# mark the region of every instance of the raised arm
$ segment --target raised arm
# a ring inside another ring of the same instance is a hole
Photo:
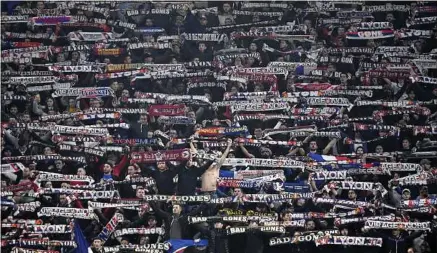
[[[227,139],[227,147],[225,151],[221,157],[216,165],[216,168],[218,171],[223,164],[229,153],[233,142],[232,143],[232,139]]]
[[[244,146],[243,143],[239,143],[239,145],[242,151],[246,157],[250,158],[254,158],[255,156],[248,151]]]
[[[331,140],[324,149],[323,152],[324,155],[328,154],[331,148],[337,143],[338,139],[336,138],[335,138]]]

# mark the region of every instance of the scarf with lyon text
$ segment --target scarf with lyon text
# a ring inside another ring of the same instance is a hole
[[[244,127],[215,127],[203,128],[196,131],[196,133],[200,136],[223,136],[221,135],[228,136],[233,136],[248,135],[248,130],[246,126],[242,126]]]
[[[247,194],[242,197],[239,201],[243,200],[242,201],[250,203],[270,203],[280,201],[288,200],[305,199],[310,199],[315,197],[315,193],[282,193],[280,194]],[[234,201],[238,201],[236,200],[234,199]]]
[[[84,200],[91,199],[112,199],[119,196],[119,195],[118,191],[96,191],[78,190],[74,190],[72,191],[76,191],[75,194],[77,194],[77,198],[80,199],[86,199]],[[64,193],[63,188],[52,188],[49,193]],[[68,191],[72,190],[73,189],[66,189],[68,193]]]
[[[57,135],[53,135],[51,139],[52,142],[57,143],[66,141],[79,142],[97,142],[103,141],[107,142],[108,141],[113,137],[109,136],[88,136],[68,135],[63,135],[55,134]]]
[[[214,62],[208,61],[192,61],[194,62],[190,62],[184,63],[184,65],[183,66],[188,69],[192,69],[196,70],[197,69],[201,69],[205,68],[207,69],[211,69],[214,67],[221,68],[218,66],[222,66],[219,64],[218,65]]]
[[[28,225],[25,231],[28,233],[48,234],[58,234],[71,233],[72,231],[72,225]]]
[[[317,247],[321,245],[341,245],[345,246],[349,245],[360,246],[381,247],[382,247],[383,240],[382,238],[364,237],[341,236],[340,236],[326,236],[316,239],[315,242]]]
[[[25,101],[29,99],[26,96],[22,95],[9,95],[5,94],[7,95],[2,95],[2,100],[9,101],[7,100],[12,101],[10,100],[15,101]]]
[[[351,182],[347,181],[337,182],[334,181],[327,184],[326,186],[328,189],[337,188],[345,189],[350,190],[365,190],[370,191],[384,189],[384,188],[381,183],[361,182]]]
[[[234,94],[229,92],[225,92],[223,96],[225,101],[226,100],[238,100],[236,101],[242,100],[265,99],[275,98],[279,98],[279,92],[277,91],[265,91],[263,92],[238,92]]]
[[[80,72],[85,73],[97,73],[102,72],[101,69],[99,69],[97,65],[79,65],[77,66],[49,66],[48,68],[50,71],[62,73],[76,73]]]
[[[107,119],[120,119],[121,115],[122,114],[118,112],[96,113],[96,114],[89,112],[91,113],[84,114],[80,114],[75,117],[76,118],[79,120],[90,120]]]

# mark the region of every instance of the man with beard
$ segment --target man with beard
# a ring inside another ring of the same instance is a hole
[[[165,163],[167,162],[157,162],[157,169],[159,170],[151,170],[150,174],[154,180],[155,180],[158,191],[159,194],[168,195],[172,195],[175,193],[175,189],[174,178],[178,173],[178,172],[177,168],[169,168],[169,166]]]

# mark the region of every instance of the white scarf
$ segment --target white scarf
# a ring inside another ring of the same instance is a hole
[[[378,221],[374,221],[366,220],[364,228],[367,229],[388,229],[393,230],[397,229],[408,230],[416,231],[421,230],[425,230],[430,231],[431,229],[430,224],[432,223],[428,222],[392,222]]]
[[[51,217],[49,216],[56,217],[63,217],[70,218],[87,219],[91,220],[93,219],[97,219],[97,217],[93,211],[92,209],[73,208],[53,207],[42,207],[38,213],[37,212],[38,217],[44,216]]]

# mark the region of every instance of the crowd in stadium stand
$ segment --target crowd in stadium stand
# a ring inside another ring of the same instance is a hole
[[[318,253],[437,253],[437,6],[434,1],[406,2],[319,1],[206,2],[26,1],[1,1],[1,251],[17,253],[105,253],[109,252],[182,253]]]

